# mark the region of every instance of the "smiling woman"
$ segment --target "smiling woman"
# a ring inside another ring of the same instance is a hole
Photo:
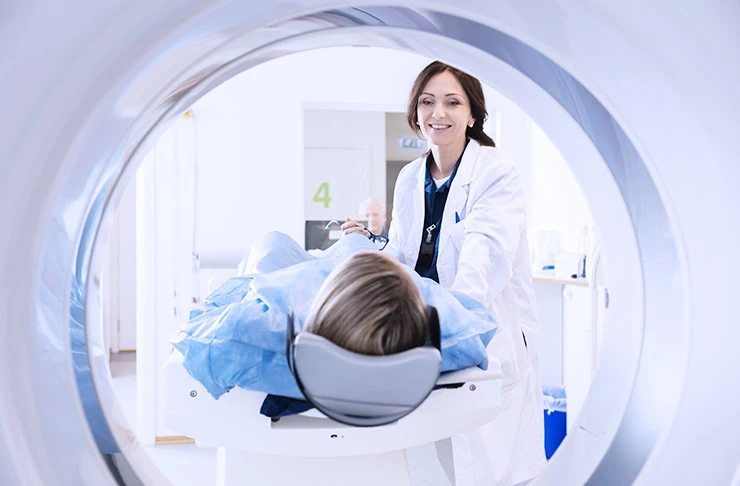
[[[482,85],[476,78],[436,60],[421,71],[412,88],[407,109],[407,119],[411,127],[429,141],[430,152],[403,168],[399,175],[394,194],[394,204],[387,251],[421,275],[437,281],[444,287],[463,292],[483,303],[496,318],[501,326],[488,347],[489,353],[501,360],[504,373],[502,408],[496,419],[482,428],[456,436],[452,439],[455,469],[471,471],[469,480],[458,484],[512,484],[532,479],[544,464],[540,374],[537,356],[539,338],[526,230],[526,204],[520,177],[513,163],[497,152],[494,141],[482,130],[487,114]],[[407,208],[423,205],[425,212],[413,211]]]
[[[482,145],[495,147],[495,143],[483,130],[483,126],[488,117],[483,89],[480,82],[475,78],[451,66],[435,61],[427,66],[418,76],[411,91],[407,109],[407,120],[412,129],[419,135],[430,141],[433,149],[443,147],[443,153],[438,155],[436,160],[441,161],[445,157],[441,175],[435,168],[436,175],[440,178],[449,176],[451,172],[449,156],[453,157],[452,165],[464,148],[465,137],[476,140]]]

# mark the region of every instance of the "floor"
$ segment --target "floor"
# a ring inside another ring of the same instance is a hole
[[[145,447],[151,459],[164,475],[176,486],[204,486],[216,484],[216,450],[211,448],[199,448],[191,444],[187,445],[162,445]],[[132,430],[135,430],[136,416],[136,353],[117,353],[112,355],[110,366],[115,391]]]

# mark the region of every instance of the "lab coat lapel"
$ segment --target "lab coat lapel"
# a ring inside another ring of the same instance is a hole
[[[423,156],[419,169],[417,170],[415,183],[411,192],[411,199],[412,219],[407,223],[410,228],[409,238],[404,242],[406,258],[412,268],[415,267],[421,242],[421,238],[425,215],[425,192],[426,156]]]
[[[479,151],[480,147],[479,143],[471,139],[466,148],[454,179],[451,184],[445,207],[443,214],[442,223],[440,234],[440,240],[439,255],[441,255],[449,239],[451,233],[456,223],[456,212],[462,221],[465,216],[465,206],[467,201],[473,170]]]
[[[423,156],[412,164],[419,164],[402,182],[402,187],[397,188],[396,192],[401,200],[393,203],[397,211],[398,221],[392,222],[392,226],[397,226],[398,230],[391,234],[391,238],[396,237],[400,240],[391,243],[397,248],[399,260],[413,268],[415,267],[421,242],[422,229],[425,215],[425,205],[424,184],[426,165],[426,156]]]

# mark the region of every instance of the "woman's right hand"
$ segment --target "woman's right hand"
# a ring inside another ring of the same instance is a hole
[[[343,230],[343,235],[348,235],[348,234],[360,232],[364,234],[365,236],[370,237],[369,233],[362,224],[347,217],[345,222],[341,226],[342,232]]]

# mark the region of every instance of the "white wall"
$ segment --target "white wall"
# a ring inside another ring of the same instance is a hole
[[[431,60],[414,54],[377,48],[345,47],[297,54],[265,63],[235,77],[200,100],[193,108],[197,129],[198,185],[198,245],[202,267],[236,266],[257,236],[274,229],[285,232],[300,242],[304,239],[302,162],[303,152],[303,110],[313,106],[356,107],[360,105],[375,105],[379,111],[403,111],[414,76]]]
[[[530,241],[535,242],[534,233],[539,230],[556,230],[563,234],[563,252],[579,252],[581,225],[593,225],[593,220],[583,193],[572,172],[560,153],[541,129],[532,122],[531,143],[530,179],[532,198],[532,206],[530,212]]]

